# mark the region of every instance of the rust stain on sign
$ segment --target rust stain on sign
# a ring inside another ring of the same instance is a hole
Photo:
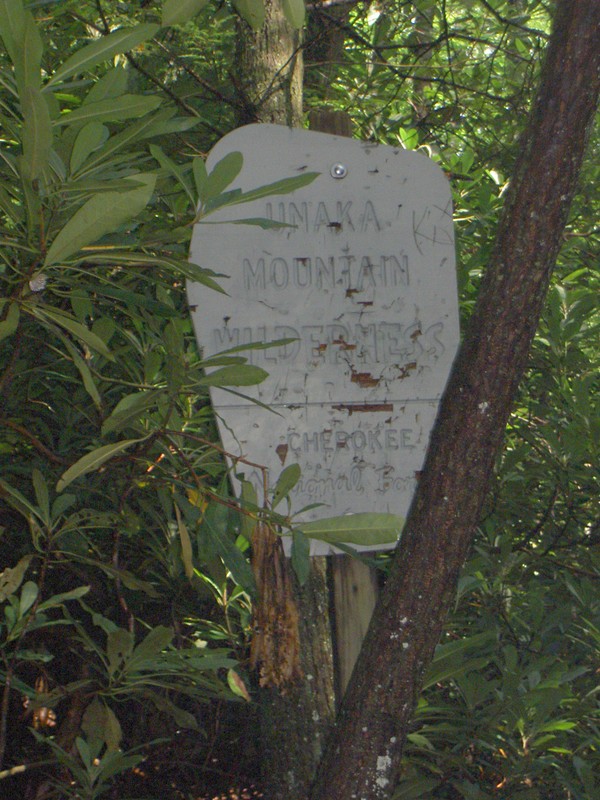
[[[411,371],[415,370],[417,367],[417,363],[413,361],[414,362],[410,362],[404,366],[400,367],[400,371],[398,375],[398,380],[402,380],[408,377]]]
[[[275,449],[275,451],[280,460],[283,466],[287,457],[288,450],[289,448],[287,444],[279,444]]]
[[[365,388],[369,388],[374,387],[379,385],[381,379],[373,377],[372,373],[366,372],[353,372],[350,379],[352,383],[357,383],[360,387]]]
[[[338,338],[333,340],[331,344],[339,345],[342,350],[351,351],[356,349],[356,344],[351,344],[342,339]]]
[[[350,416],[354,413],[367,412],[393,412],[393,403],[364,403],[362,404],[340,404],[332,406],[333,410],[344,411],[348,411]],[[389,418],[385,423],[390,423],[392,418]]]

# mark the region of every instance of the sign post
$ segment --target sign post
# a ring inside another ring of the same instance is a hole
[[[266,466],[272,486],[284,467],[297,462],[303,474],[291,494],[292,510],[302,522],[370,510],[406,516],[438,406],[459,341],[458,314],[450,187],[439,167],[421,153],[309,131],[273,125],[250,125],[225,136],[209,154],[208,169],[230,152],[241,151],[245,164],[233,187],[246,190],[307,171],[320,173],[313,183],[288,195],[262,198],[244,206],[244,217],[263,217],[281,225],[275,228],[222,224],[240,218],[240,206],[225,207],[194,228],[190,259],[229,277],[222,282],[228,295],[218,295],[192,283],[187,287],[196,333],[205,356],[252,343],[287,340],[275,347],[241,353],[270,374],[264,382],[243,392],[260,403],[215,388],[211,392],[225,451]],[[332,553],[330,545],[312,540],[312,554]],[[249,469],[244,476],[262,490],[262,475]]]

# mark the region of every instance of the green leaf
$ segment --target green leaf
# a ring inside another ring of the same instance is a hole
[[[102,339],[67,313],[48,306],[32,305],[27,307],[31,314],[41,320],[53,323],[68,331],[92,350],[97,352],[109,360],[113,360],[113,356],[108,349]]]
[[[41,603],[38,607],[39,612],[63,605],[65,601],[79,599],[87,594],[90,590],[91,586],[81,586],[72,590],[52,596],[47,600]]]
[[[209,0],[165,0],[161,12],[161,22],[163,26],[168,26],[187,23],[190,20],[197,14],[207,5]]]
[[[300,530],[293,530],[292,536],[291,563],[301,586],[305,583],[309,576],[310,572],[310,541]]]
[[[217,553],[223,561],[236,583],[243,587],[246,592],[252,597],[256,597],[256,586],[254,577],[251,566],[241,552],[235,545],[226,531],[221,531],[211,524],[207,515],[204,519],[202,529],[207,532]]]
[[[27,519],[31,516],[36,517],[41,521],[43,521],[40,515],[40,511],[21,493],[11,485],[0,479],[0,487],[3,491],[0,495],[4,494],[3,500],[9,504]]]
[[[144,116],[157,108],[161,103],[161,99],[157,97],[127,94],[115,99],[108,99],[92,103],[84,104],[79,108],[62,114],[54,123],[55,126],[85,124],[93,121],[100,122],[108,122],[113,121],[118,122],[128,119]]]
[[[53,139],[51,120],[47,103],[38,87],[28,86],[24,89],[22,99],[23,121],[22,139],[23,143],[23,164],[25,176],[28,180],[32,181],[42,176],[44,171],[47,166]]]
[[[74,554],[66,552],[66,554],[78,562],[84,563],[103,571],[110,577],[121,582],[127,588],[133,591],[142,591],[152,598],[158,598],[159,596],[155,588],[150,582],[139,579],[128,570],[120,569],[111,566],[101,561],[85,557],[80,553]]]
[[[255,385],[262,382],[269,374],[261,368],[250,365],[225,366],[197,380],[197,384],[207,386],[246,386]]]
[[[129,660],[128,670],[138,669],[142,668],[144,662],[153,659],[163,651],[171,644],[174,634],[173,629],[169,627],[160,625],[153,628],[146,636],[143,640],[134,650]]]
[[[457,678],[468,672],[481,669],[492,661],[493,655],[491,649],[495,642],[495,631],[485,631],[485,632],[455,641],[438,645],[432,662],[426,672],[424,683],[424,689],[452,678]],[[480,655],[485,652],[486,648],[490,651],[488,655]]]
[[[8,307],[8,310],[4,319],[0,323],[0,341],[12,335],[17,329],[20,317],[20,310],[18,302],[11,302]]]
[[[187,578],[190,579],[194,576],[193,554],[191,541],[187,527],[181,515],[181,513],[177,505],[175,505],[175,510],[181,546],[181,556],[184,567],[184,571]]]
[[[227,681],[230,689],[235,695],[244,698],[247,702],[251,702],[251,698],[244,682],[238,673],[233,669],[229,669],[227,675]]]
[[[198,198],[203,198],[208,177],[207,169],[204,160],[199,156],[193,157],[192,166],[192,171]]]
[[[131,440],[126,440],[116,443],[102,446],[86,454],[65,471],[57,483],[56,491],[60,493],[74,480],[79,477],[90,472],[98,469],[106,462],[132,445],[144,440],[142,439],[133,439]]]
[[[67,337],[63,337],[63,342],[69,353],[81,377],[85,389],[99,411],[102,411],[102,400],[90,369],[88,365],[77,349]],[[87,332],[92,334],[93,337],[97,335],[83,326]],[[112,360],[112,354],[108,353],[109,360]]]
[[[284,498],[288,496],[290,492],[298,482],[301,476],[301,469],[299,465],[295,463],[285,468],[280,475],[274,490],[272,505],[274,510]]]
[[[251,512],[258,511],[258,500],[256,490],[251,482],[242,479],[241,484],[241,499],[242,505],[247,511]],[[257,522],[256,517],[242,513],[240,516],[240,533],[248,542],[252,542],[252,538]]]
[[[82,174],[89,174],[96,168],[105,163],[120,150],[151,136],[161,132],[163,126],[167,124],[174,112],[168,108],[153,115],[148,115],[129,126],[117,134],[111,136],[105,144],[91,155],[82,170]]]
[[[104,421],[101,431],[103,436],[109,433],[115,432],[126,428],[136,421],[139,421],[140,417],[151,408],[156,406],[159,399],[164,393],[160,390],[147,390],[149,391],[137,392],[123,397],[115,407],[109,417]]]
[[[221,224],[251,225],[259,227],[266,230],[270,229],[294,228],[298,226],[272,220],[267,218],[243,218],[225,222]]]
[[[99,739],[106,744],[108,751],[114,751],[118,749],[122,736],[121,726],[114,712],[107,706],[96,696],[87,707],[83,716],[81,727],[86,736],[87,740],[93,744]]]
[[[30,13],[26,11],[23,42],[18,54],[18,59],[14,62],[17,81],[20,87],[21,98],[25,90],[30,89],[39,90],[41,82],[41,62],[43,51],[43,45],[38,26]]]
[[[25,31],[27,14],[23,6],[22,0],[0,0],[0,34],[13,64],[17,63],[24,46]]]
[[[125,92],[128,80],[128,70],[122,66],[115,66],[107,71],[91,88],[83,100],[83,104],[95,102],[120,96]]]
[[[109,134],[108,128],[104,125],[98,122],[91,122],[82,127],[75,140],[71,154],[70,163],[70,169],[71,173],[75,173],[85,162],[89,155],[103,145],[108,138]]]
[[[231,200],[230,205],[242,204],[273,195],[283,194],[287,194],[312,183],[321,173],[309,172],[301,175],[285,178],[241,194]]]
[[[143,185],[131,191],[120,193],[105,193],[91,198],[77,211],[56,236],[46,256],[45,266],[62,262],[82,249],[97,241],[107,234],[115,231],[118,227],[140,214],[151,200],[157,176],[148,174],[140,174],[135,176]]]
[[[151,702],[155,705],[157,709],[171,715],[178,727],[198,730],[198,723],[194,716],[189,712],[184,710],[177,706],[167,697],[151,691],[146,691],[146,695]]]
[[[183,189],[193,205],[197,202],[185,176],[183,170],[156,145],[150,145],[149,149],[153,156],[168,174],[172,175]]]
[[[37,584],[32,581],[27,581],[23,586],[21,593],[19,608],[19,617],[23,617],[32,606],[37,598],[39,591]]]
[[[150,264],[165,267],[172,273],[179,276],[183,276],[193,281],[203,284],[220,293],[227,293],[211,278],[221,276],[209,269],[203,268],[186,260],[173,257],[157,256],[115,250],[110,253],[110,263],[122,265],[141,265],[146,266]],[[107,256],[105,250],[101,253],[86,252],[85,259],[87,263],[95,263],[106,264]]]
[[[405,521],[397,515],[386,513],[372,513],[368,512],[335,517],[301,524],[299,527],[306,536],[330,543],[341,542],[368,547],[375,547],[379,545],[388,544],[396,541]]]
[[[294,28],[299,29],[303,27],[305,19],[305,9],[304,0],[282,0],[282,5],[284,14],[287,20]]]
[[[122,668],[124,664],[132,654],[134,641],[133,636],[129,631],[120,628],[107,635],[107,646],[108,668],[109,676],[112,678],[118,670]]]
[[[36,499],[42,516],[45,522],[49,524],[50,518],[49,497],[48,486],[42,474],[37,468],[33,468],[32,473],[32,481],[34,488]]]
[[[218,162],[208,175],[203,189],[203,193],[200,199],[204,202],[221,194],[225,188],[231,184],[241,171],[243,164],[243,155],[239,152],[235,151],[228,154]]]
[[[266,13],[265,12],[264,0],[233,0],[234,6],[244,20],[255,30],[259,30],[262,26],[265,20]]]
[[[40,69],[43,47],[38,27],[30,12],[24,9],[21,0],[0,0],[0,33],[15,69],[15,74],[21,98],[24,90],[29,87],[38,88],[41,80],[41,74]]]
[[[133,28],[121,29],[113,32],[80,49],[64,62],[57,70],[46,85],[51,86],[72,76],[89,70],[116,55],[133,49],[143,42],[153,37],[159,31],[159,26],[155,24],[140,24]]]

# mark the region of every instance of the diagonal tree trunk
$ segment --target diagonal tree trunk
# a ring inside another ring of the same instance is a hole
[[[432,436],[425,467],[388,582],[378,604],[311,796],[312,800],[384,800],[391,797],[398,777],[403,746],[425,669],[439,640],[445,615],[454,598],[458,575],[472,541],[518,383],[523,375],[576,186],[588,132],[597,106],[600,81],[600,5],[597,0],[559,0],[537,99],[526,130],[498,232],[494,252],[483,281],[476,309],[449,381]]]

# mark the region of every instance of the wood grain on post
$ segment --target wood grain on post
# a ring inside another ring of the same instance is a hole
[[[371,619],[378,593],[376,570],[350,556],[344,555],[335,555],[330,558],[334,616],[333,620],[334,638],[334,655],[336,679],[336,693],[339,701],[344,695]],[[352,120],[346,112],[324,108],[309,111],[309,125],[311,130],[341,136],[352,138]]]

